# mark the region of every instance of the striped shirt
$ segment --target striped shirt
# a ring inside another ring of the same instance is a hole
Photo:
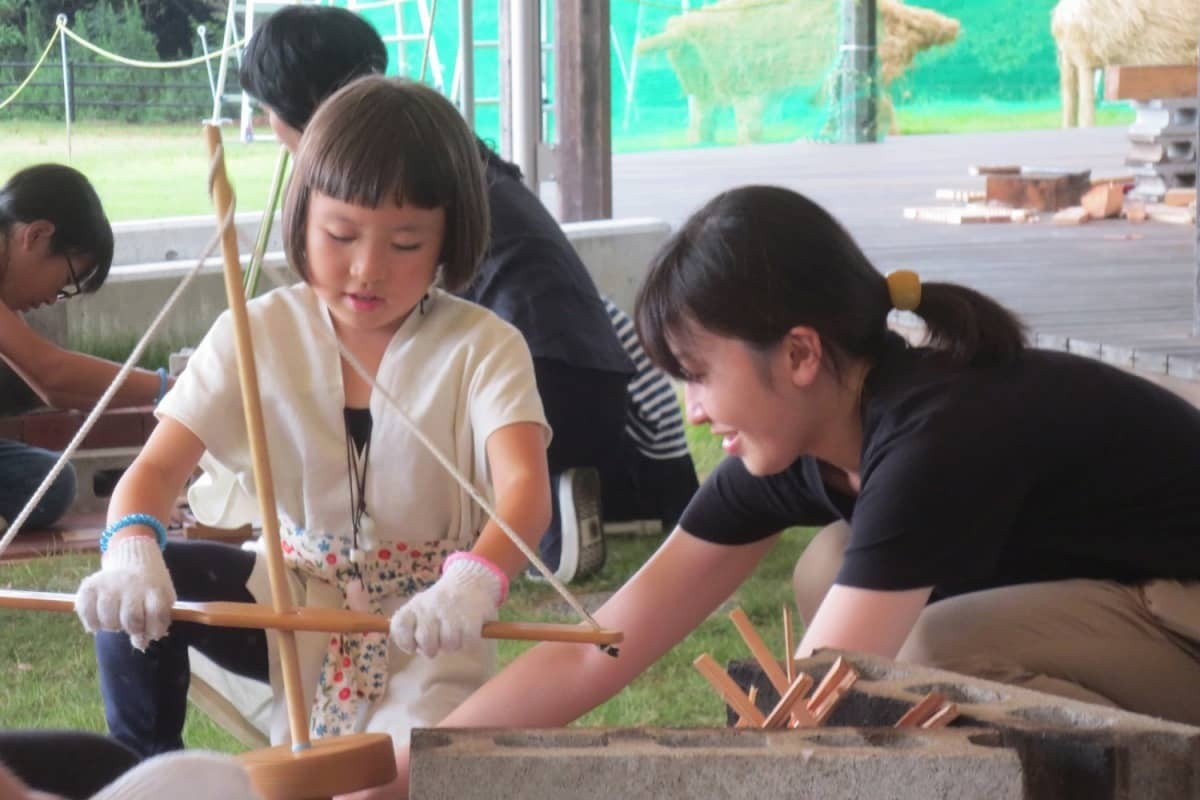
[[[605,307],[621,345],[633,363],[636,371],[627,388],[627,398],[625,431],[643,456],[656,460],[667,460],[690,456],[678,397],[667,375],[651,363],[640,344],[631,318],[612,303],[607,297],[602,297]]]

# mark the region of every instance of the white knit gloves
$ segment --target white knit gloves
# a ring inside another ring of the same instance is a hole
[[[225,800],[260,800],[260,795],[253,790],[247,773],[238,761],[231,756],[200,751],[178,751],[157,756],[141,763],[91,798],[91,800],[159,800],[164,797],[173,800],[208,800],[214,798]]]
[[[102,558],[102,569],[83,580],[76,595],[76,610],[86,630],[91,633],[99,631],[126,631],[136,649],[144,651],[149,643],[165,636],[169,628],[171,608],[176,599],[176,594],[159,545],[154,537],[130,536],[115,541]]]
[[[418,652],[427,657],[434,657],[441,651],[452,651],[479,643],[483,624],[496,618],[498,608],[507,594],[507,576],[495,565],[483,558],[465,553],[454,553],[444,561],[442,577],[432,586],[414,596],[391,617],[390,640],[402,651],[407,653]]]

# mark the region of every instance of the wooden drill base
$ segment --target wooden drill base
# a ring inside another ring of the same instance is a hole
[[[253,751],[237,757],[248,772],[255,790],[266,800],[325,800],[333,796],[389,783],[396,777],[395,756],[390,736],[386,734],[353,734],[314,740],[308,750],[293,753],[289,745]]]

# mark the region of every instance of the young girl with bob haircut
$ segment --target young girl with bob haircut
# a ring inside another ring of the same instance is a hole
[[[701,623],[745,580],[790,525],[825,526],[796,565],[798,604],[807,625],[798,656],[826,646],[919,662],[1195,724],[1200,719],[1200,412],[1165,389],[1092,359],[1026,348],[1014,315],[972,289],[945,283],[921,284],[913,273],[881,276],[842,227],[813,202],[787,189],[753,186],[724,192],[695,213],[657,255],[639,295],[636,318],[645,349],[660,366],[686,382],[687,413],[694,424],[709,424],[728,455],[703,485],[667,542],[594,617],[603,625],[626,633],[618,660],[591,649],[542,644],[523,655],[448,716],[442,725],[532,727],[565,724],[612,696]],[[895,307],[914,311],[928,326],[929,347],[912,347],[887,327]]]
[[[305,281],[250,300],[249,307],[284,553],[296,602],[306,606],[353,608],[392,615],[391,640],[381,635],[298,634],[301,668],[314,736],[377,730],[404,742],[412,726],[433,724],[476,688],[493,668],[494,648],[480,639],[481,625],[493,617],[524,557],[423,447],[389,402],[344,361],[336,344],[350,351],[527,542],[534,543],[550,517],[545,451],[548,435],[526,346],[518,332],[486,310],[447,293],[471,280],[487,243],[487,207],[474,137],[449,101],[419,83],[373,77],[346,86],[321,107],[303,136],[285,205],[284,230],[288,259]],[[187,648],[192,645],[227,669],[278,685],[277,654],[265,633],[169,622],[173,600],[268,600],[265,564],[256,551],[203,542],[166,543],[161,524],[196,465],[217,464],[241,483],[227,497],[202,481],[189,494],[198,519],[215,523],[251,512],[227,506],[228,497],[253,496],[253,477],[236,373],[232,319],[224,313],[207,334],[175,387],[158,407],[159,425],[112,495],[101,570],[83,581],[77,596],[79,616],[95,636],[102,694],[112,735],[144,756],[181,747],[189,670]],[[272,740],[288,738],[284,709],[276,703]]]

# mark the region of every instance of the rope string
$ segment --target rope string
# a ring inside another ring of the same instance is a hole
[[[169,62],[156,62],[127,58],[104,49],[83,38],[73,31],[64,23],[59,23],[58,30],[85,48],[101,56],[125,65],[153,69],[168,69],[181,68],[200,64],[218,57],[229,52],[236,52],[246,41],[240,40],[223,49],[189,59]]]
[[[58,38],[60,31],[56,29],[46,45],[41,55],[28,75],[10,96],[0,103],[0,110],[8,105],[26,88],[46,59],[52,47]]]

